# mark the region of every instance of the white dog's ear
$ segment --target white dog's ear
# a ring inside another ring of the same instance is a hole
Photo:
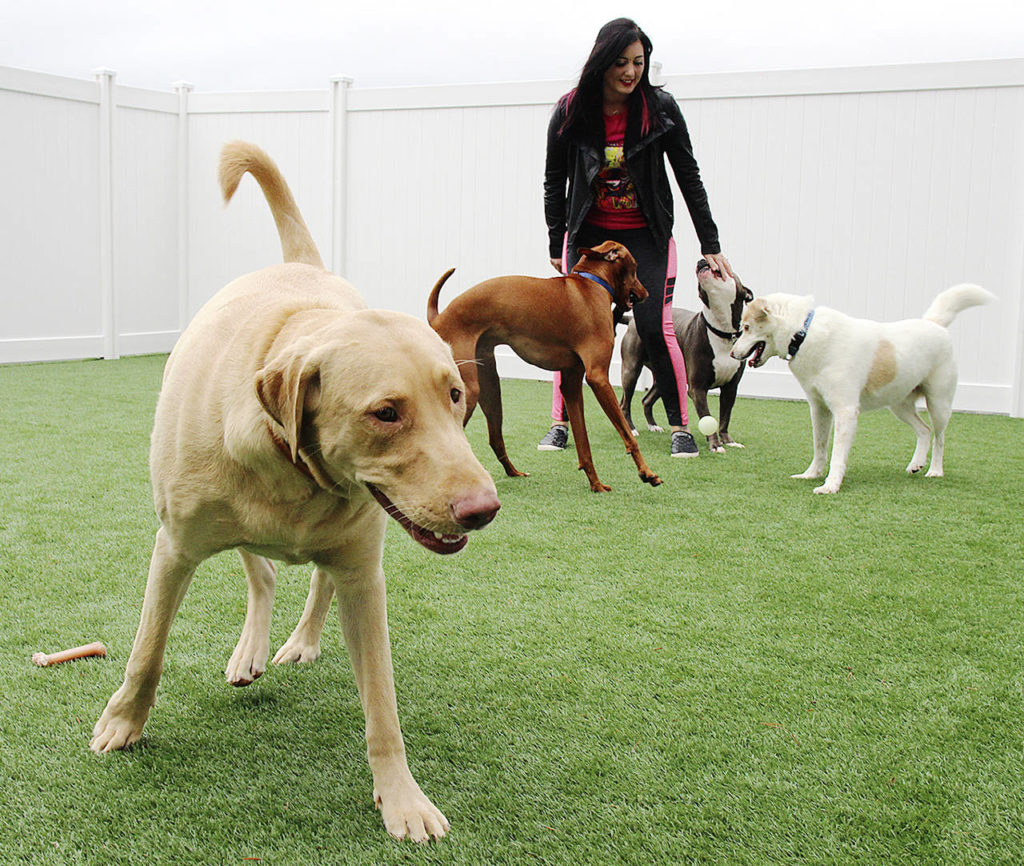
[[[297,460],[304,412],[315,410],[320,402],[319,362],[303,354],[287,353],[286,357],[278,356],[256,374],[255,385],[256,394],[264,410],[283,428],[293,462]]]
[[[763,298],[759,298],[752,301],[748,306],[745,315],[750,317],[752,321],[762,322],[766,321],[773,312],[768,302]]]

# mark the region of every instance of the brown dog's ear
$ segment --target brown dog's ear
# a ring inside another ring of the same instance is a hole
[[[319,403],[320,390],[319,377],[319,363],[304,356],[290,353],[288,358],[277,357],[256,374],[255,385],[256,394],[264,410],[283,428],[293,462],[297,461],[304,411],[315,409]]]
[[[601,260],[609,262],[614,262],[622,258],[623,248],[619,245],[610,241],[606,241],[597,248],[583,248],[579,251],[584,258],[596,260]]]

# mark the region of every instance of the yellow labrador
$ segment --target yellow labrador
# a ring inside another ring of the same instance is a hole
[[[221,187],[228,201],[246,171],[259,181],[277,223],[286,262],[239,278],[211,298],[184,332],[167,362],[152,435],[150,465],[159,522],[140,623],[123,682],[94,727],[91,748],[98,753],[123,748],[139,739],[154,701],[169,629],[197,565],[229,547],[239,549],[248,584],[248,607],[242,634],[226,669],[228,682],[245,686],[264,672],[269,649],[269,625],[275,582],[273,560],[315,564],[309,606],[277,660],[310,660],[319,654],[319,637],[333,592],[338,592],[340,618],[364,712],[375,799],[390,834],[420,841],[444,836],[449,822],[421,791],[408,769],[397,713],[387,624],[382,552],[388,514],[397,520],[419,544],[436,553],[454,553],[466,544],[468,531],[488,524],[499,508],[494,482],[474,456],[463,433],[464,385],[449,349],[427,324],[404,314],[369,310],[351,285],[326,270],[283,177],[269,157],[256,147],[238,141],[225,147],[221,160]]]

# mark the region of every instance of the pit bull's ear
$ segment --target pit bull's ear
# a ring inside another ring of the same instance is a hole
[[[750,288],[741,284],[743,301],[746,303],[753,301],[755,296]]]
[[[286,357],[278,356],[256,374],[255,385],[256,394],[264,410],[283,428],[293,462],[297,460],[304,412],[315,410],[319,404],[320,396],[319,363],[301,354],[289,353]]]

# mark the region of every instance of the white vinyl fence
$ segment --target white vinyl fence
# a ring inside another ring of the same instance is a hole
[[[458,267],[441,301],[487,277],[510,272],[549,276],[541,192],[546,124],[552,105],[570,81],[361,90],[338,78],[323,91],[203,94],[182,83],[165,93],[122,87],[104,70],[91,82],[0,68],[0,146],[4,199],[0,214],[0,363],[167,352],[192,315],[224,282],[281,259],[274,224],[254,182],[245,182],[226,210],[217,190],[216,167],[220,146],[235,137],[253,141],[269,152],[283,169],[328,265],[354,282],[371,305],[423,315],[428,290],[447,267]],[[920,315],[937,292],[961,280],[980,283],[998,295],[998,304],[965,312],[952,327],[961,370],[956,406],[962,410],[1024,415],[1024,59],[786,72],[668,76],[662,82],[681,101],[727,256],[754,293],[797,292],[857,316],[886,321]],[[692,308],[697,298],[689,272],[699,253],[681,198],[675,228],[681,266],[675,304]],[[773,397],[802,396],[784,363],[776,360],[744,377],[743,394]],[[503,375],[548,378],[506,351],[501,361]]]

